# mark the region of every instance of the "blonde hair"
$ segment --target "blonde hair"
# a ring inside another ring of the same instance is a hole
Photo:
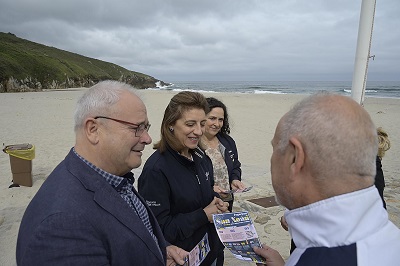
[[[379,142],[378,149],[378,156],[382,159],[384,156],[386,151],[390,149],[391,146],[390,141],[388,137],[388,135],[386,131],[381,128],[383,127],[378,127],[377,130],[378,138]]]

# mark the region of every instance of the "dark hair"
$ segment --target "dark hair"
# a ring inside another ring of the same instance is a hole
[[[181,118],[183,113],[189,110],[196,109],[203,109],[206,115],[209,111],[208,105],[205,97],[201,94],[197,92],[186,91],[182,91],[175,95],[170,101],[168,105],[165,110],[163,119],[161,125],[161,137],[160,141],[154,144],[153,149],[159,149],[162,154],[165,150],[166,152],[167,144],[174,150],[179,151],[183,148],[180,142],[175,138],[174,134],[170,131],[169,127],[174,125],[177,120]]]
[[[217,99],[212,97],[208,97],[207,99],[206,97],[210,111],[214,108],[216,108],[218,107],[223,109],[224,113],[224,119],[223,124],[220,131],[221,133],[230,134],[229,116],[228,115],[227,108],[221,101]]]

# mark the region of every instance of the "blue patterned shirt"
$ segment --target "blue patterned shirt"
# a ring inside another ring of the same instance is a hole
[[[103,177],[120,195],[124,200],[136,213],[141,219],[149,232],[155,241],[159,248],[157,237],[154,235],[152,227],[147,210],[139,198],[135,194],[133,191],[134,176],[133,173],[129,172],[125,175],[123,177],[114,175],[103,170],[99,168],[85,159],[76,152],[74,147],[73,150],[74,154],[91,168]],[[160,252],[161,251],[159,247]]]

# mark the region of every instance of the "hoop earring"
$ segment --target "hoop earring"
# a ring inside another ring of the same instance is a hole
[[[174,128],[173,127],[169,127],[169,131],[172,132],[174,131]]]

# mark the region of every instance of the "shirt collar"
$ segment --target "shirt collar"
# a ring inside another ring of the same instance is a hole
[[[99,174],[114,188],[118,191],[119,191],[125,186],[129,183],[131,185],[133,185],[134,181],[134,176],[132,172],[129,172],[123,176],[118,176],[110,173],[96,166],[90,162],[88,161],[76,152],[75,148],[73,148],[73,151],[75,155],[91,168]]]

